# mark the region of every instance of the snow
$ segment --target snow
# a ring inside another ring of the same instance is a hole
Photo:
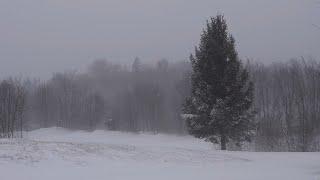
[[[72,131],[59,128],[47,128],[26,133],[23,140],[16,139],[12,140],[4,139],[0,140],[0,169],[1,179],[20,180],[85,180],[126,179],[141,180],[145,179],[160,180],[169,179],[176,180],[180,179],[187,180],[191,179],[212,180],[305,180],[320,180],[320,153],[269,153],[247,152],[225,152],[216,150],[211,144],[188,136],[141,134],[104,131],[87,132],[83,131]]]

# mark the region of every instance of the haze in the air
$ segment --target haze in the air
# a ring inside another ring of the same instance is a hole
[[[15,75],[25,75],[33,77],[49,77],[53,72],[74,69],[80,69],[99,57],[114,61],[130,62],[138,55],[143,61],[152,62],[165,57],[172,61],[186,59],[193,51],[198,42],[201,31],[209,17],[214,16],[218,13],[223,13],[228,21],[230,29],[236,39],[240,57],[245,58],[251,58],[265,62],[287,60],[293,57],[308,56],[319,58],[320,54],[319,48],[320,42],[320,4],[315,0],[205,0],[198,1],[189,0],[88,0],[0,0],[0,77]]]

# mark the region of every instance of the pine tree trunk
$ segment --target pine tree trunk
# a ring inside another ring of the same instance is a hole
[[[226,136],[225,135],[221,135],[221,141],[220,139],[221,146],[221,150],[226,150]]]

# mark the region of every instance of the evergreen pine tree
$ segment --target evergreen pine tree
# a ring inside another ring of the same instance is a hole
[[[256,124],[254,120],[254,112],[251,107],[253,102],[253,84],[249,79],[249,72],[243,67],[235,49],[235,40],[228,32],[226,21],[222,15],[218,15],[207,22],[207,26],[202,35],[200,45],[195,51],[195,56],[191,55],[190,58],[193,70],[192,77],[192,92],[190,97],[186,101],[184,108],[185,113],[189,114],[186,119],[189,133],[198,138],[204,138],[213,143],[221,143],[221,150],[226,150],[227,143],[232,140],[238,144],[243,141],[250,141],[255,129]]]

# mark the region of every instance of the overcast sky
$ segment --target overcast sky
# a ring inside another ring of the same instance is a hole
[[[305,56],[312,56],[320,60],[320,1],[314,0],[0,0],[0,76],[18,75],[37,76],[50,76],[52,72],[82,68],[97,58],[104,58],[114,61],[130,61],[138,56],[144,61],[152,62],[164,57],[170,60],[177,60],[186,59],[198,43],[201,31],[205,24],[206,19],[219,13],[223,13],[228,21],[230,31],[235,36],[239,53],[242,58],[251,58],[265,62],[284,60],[294,57]]]

